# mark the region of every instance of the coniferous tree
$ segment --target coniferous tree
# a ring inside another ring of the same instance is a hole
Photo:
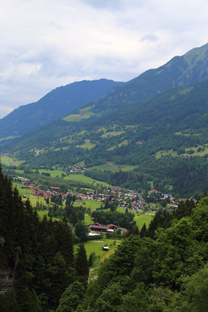
[[[76,274],[77,272],[78,280],[81,282],[86,283],[86,282],[88,278],[89,273],[89,269],[87,257],[86,252],[84,245],[84,244],[81,243],[79,246],[78,251],[76,257]]]

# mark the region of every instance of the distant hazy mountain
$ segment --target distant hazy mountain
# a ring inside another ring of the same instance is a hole
[[[0,121],[0,138],[12,135],[21,135],[39,127],[58,118],[64,117],[75,109],[78,108],[87,103],[103,96],[106,92],[124,84],[123,82],[117,82],[105,79],[99,79],[101,80],[74,82],[68,85],[56,88],[47,94],[37,102],[22,106],[16,109]]]

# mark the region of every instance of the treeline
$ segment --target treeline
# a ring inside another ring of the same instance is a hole
[[[0,310],[3,312],[41,311],[43,310],[56,309],[61,295],[68,286],[77,281],[80,288],[85,287],[88,274],[87,260],[85,251],[82,246],[75,257],[73,252],[72,234],[65,217],[61,222],[53,222],[45,217],[41,220],[31,206],[28,199],[24,205],[21,199],[16,188],[13,191],[11,181],[8,177],[3,175],[0,166],[0,263],[1,277]],[[83,266],[85,270],[81,272]],[[79,265],[80,261],[83,265]]]
[[[152,221],[151,228],[147,234],[141,237],[141,233],[136,235],[131,235],[123,241],[114,254],[105,263],[100,270],[97,279],[89,285],[87,292],[82,301],[81,306],[76,311],[100,312],[109,311],[114,311],[125,312],[129,310],[134,311],[154,312],[158,311],[162,312],[207,311],[208,307],[207,287],[208,277],[208,238],[207,234],[208,218],[208,198],[206,194],[201,198],[196,205],[191,200],[181,204],[178,209],[172,215],[168,213],[159,213]]]
[[[133,227],[137,224],[135,223],[137,222],[133,221],[134,217],[134,214],[130,212],[123,213],[115,211],[111,211],[95,210],[97,211],[93,211],[91,215],[94,221],[105,225],[110,224],[114,224],[121,227],[128,229],[129,229],[131,225]]]
[[[126,172],[120,170],[117,172],[113,172],[109,170],[105,170],[103,171],[95,169],[90,169],[92,170],[86,170],[84,174],[87,176],[100,181],[104,181],[112,185],[117,186],[119,185],[120,187],[134,189],[136,190],[141,189],[150,189],[150,185],[146,182],[148,182],[147,178],[143,174],[132,171]]]

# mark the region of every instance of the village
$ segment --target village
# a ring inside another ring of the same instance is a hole
[[[18,177],[22,184],[21,189],[29,190],[33,190],[33,195],[37,197],[37,198],[42,197],[49,203],[49,200],[53,205],[52,198],[57,197],[62,198],[63,204],[69,194],[70,194],[75,196],[77,201],[81,201],[92,200],[96,202],[101,202],[105,203],[106,200],[108,200],[110,204],[116,202],[118,208],[123,209],[127,209],[130,211],[150,211],[154,212],[161,206],[170,210],[176,209],[181,201],[186,201],[181,199],[176,199],[170,194],[164,194],[157,190],[153,189],[147,192],[145,195],[133,190],[126,190],[118,187],[102,188],[102,193],[97,194],[96,192],[90,191],[86,191],[83,193],[73,193],[69,191],[65,193],[61,192],[59,187],[51,186],[46,190],[42,190],[40,185],[37,185],[32,181],[28,179]],[[28,197],[24,194],[24,198]],[[195,201],[197,199],[191,198]]]

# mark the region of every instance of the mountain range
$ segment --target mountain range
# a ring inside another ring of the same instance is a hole
[[[46,124],[33,131],[13,140],[1,141],[1,150],[13,153],[27,165],[35,167],[56,165],[64,167],[76,164],[82,164],[88,168],[85,174],[94,178],[110,182],[115,185],[120,185],[140,190],[149,188],[153,186],[165,192],[187,196],[192,193],[205,191],[208,183],[208,141],[207,137],[208,105],[208,43],[200,48],[195,48],[184,55],[175,57],[166,64],[156,69],[149,70],[138,77],[124,84],[116,82],[107,93],[92,101],[85,102],[82,106],[76,107],[70,114]],[[108,167],[115,170],[102,171]]]
[[[4,138],[10,136],[19,136],[32,131],[33,130],[56,119],[61,118],[73,111],[74,109],[79,108],[86,103],[93,101],[101,97],[108,92],[112,92],[119,86],[123,85],[125,83],[104,79],[99,79],[101,80],[75,82],[71,84],[57,88],[48,93],[37,102],[21,106],[13,111],[7,116],[0,120],[0,138]]]

